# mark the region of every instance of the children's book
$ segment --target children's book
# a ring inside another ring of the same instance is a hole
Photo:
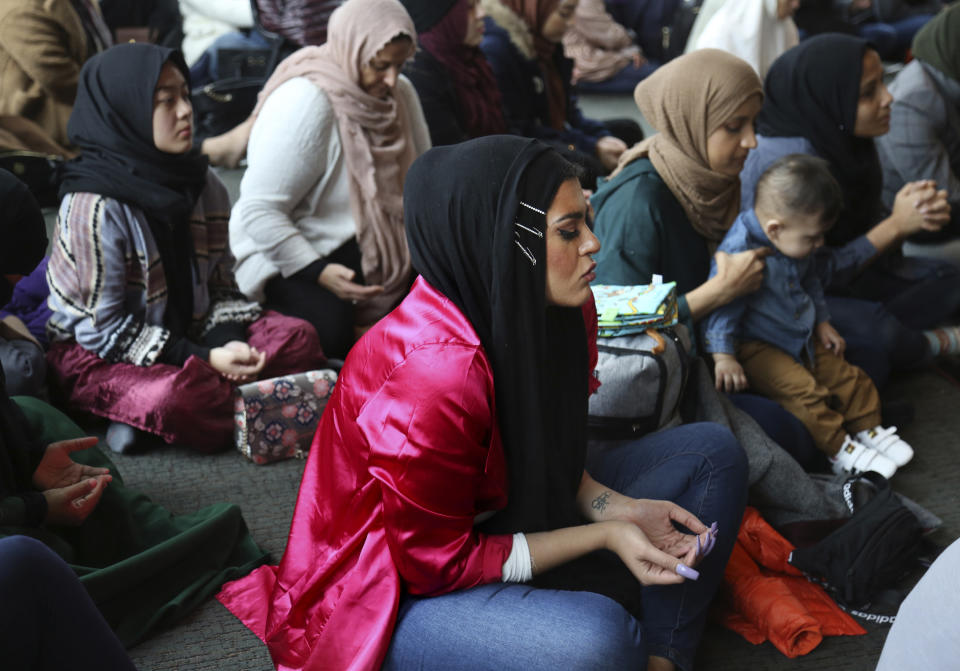
[[[612,337],[642,333],[652,328],[659,329],[675,325],[678,320],[678,308],[676,296],[676,282],[643,285],[596,285],[592,287],[596,303],[598,318],[598,336],[603,337]]]

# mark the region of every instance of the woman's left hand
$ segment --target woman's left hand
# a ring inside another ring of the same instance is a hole
[[[625,496],[601,484],[584,471],[577,497],[583,517],[594,522],[609,520],[625,521],[636,525],[658,550],[682,559],[689,567],[698,562],[712,549],[717,532],[716,524],[708,528],[694,515],[675,503],[666,500],[636,499]],[[674,521],[694,533],[683,533],[674,526]]]
[[[677,504],[665,500],[633,499],[625,497],[624,503],[610,511],[609,517],[634,523],[641,529],[653,545],[662,551],[677,557],[685,557],[685,562],[689,566],[698,562],[706,552],[697,553],[697,547],[706,548],[711,542],[711,530],[692,514]],[[680,531],[674,526],[675,522],[685,527],[697,535],[688,534]],[[698,534],[700,538],[699,547],[697,543]]]
[[[87,466],[73,461],[69,454],[73,452],[87,449],[96,445],[99,439],[92,436],[55,442],[48,445],[40,462],[32,477],[32,481],[35,487],[40,490],[47,490],[67,487],[75,484],[84,479],[109,474],[109,469]]]

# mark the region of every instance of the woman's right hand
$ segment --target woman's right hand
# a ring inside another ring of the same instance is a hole
[[[606,548],[615,553],[642,585],[667,584],[675,584],[683,582],[685,578],[677,573],[677,566],[682,563],[690,568],[695,562],[695,552],[692,548],[683,558],[678,558],[656,548],[639,527],[632,523],[624,521],[608,521],[596,523],[606,526]]]
[[[732,254],[721,251],[717,251],[714,256],[717,267],[717,272],[713,279],[718,282],[725,299],[722,304],[725,304],[740,296],[754,292],[761,287],[763,280],[763,274],[765,267],[765,258],[773,252],[773,248],[765,247],[760,247]]]
[[[355,271],[341,264],[329,263],[318,276],[318,284],[335,294],[340,300],[356,302],[373,297],[383,292],[383,287],[379,285],[373,285],[369,286],[358,284],[352,281],[356,275]]]

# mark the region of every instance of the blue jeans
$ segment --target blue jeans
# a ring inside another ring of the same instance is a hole
[[[533,671],[563,669],[645,669],[648,654],[670,658],[682,669],[691,669],[710,603],[722,579],[725,565],[734,544],[745,504],[747,468],[745,456],[731,433],[718,425],[702,423],[686,425],[634,440],[593,443],[588,454],[587,469],[601,483],[628,496],[673,500],[708,524],[716,520],[720,530],[714,552],[699,565],[700,579],[673,586],[643,588],[644,622],[640,623],[610,598],[591,593],[541,589],[520,585],[491,584],[436,597],[404,596],[384,669],[440,669],[515,668]]]
[[[737,408],[751,417],[771,439],[787,452],[807,471],[816,471],[829,470],[829,465],[823,453],[816,446],[809,432],[802,422],[775,401],[762,396],[747,393],[729,394],[729,399]]]
[[[661,64],[648,60],[638,68],[631,63],[626,66],[606,80],[596,82],[582,81],[577,82],[577,89],[582,93],[613,94],[627,93],[632,94],[637,84],[654,72]]]
[[[121,671],[136,670],[120,642],[111,630],[74,573],[60,557],[38,540],[22,536],[10,536],[0,540],[0,658],[5,668],[42,671],[68,669],[80,671],[108,669]]]
[[[952,263],[933,259],[909,257],[894,257],[880,260],[865,271],[852,287],[855,298],[828,296],[827,301],[832,323],[847,341],[847,360],[864,369],[879,387],[883,386],[892,370],[910,370],[929,364],[933,358],[923,331],[960,318],[960,269]]]
[[[860,36],[869,41],[876,47],[882,59],[887,60],[901,60],[910,46],[914,36],[934,16],[930,14],[919,14],[888,23],[879,22],[862,24],[857,29]]]
[[[613,599],[593,593],[542,589],[515,584],[489,584],[432,598],[407,597],[402,601],[390,648],[383,666],[384,671],[492,669],[522,669],[526,671],[643,669],[647,663],[640,623]]]

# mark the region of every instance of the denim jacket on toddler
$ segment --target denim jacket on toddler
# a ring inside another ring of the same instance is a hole
[[[777,251],[764,232],[752,208],[740,213],[717,250],[732,254],[760,247],[773,248],[773,253],[766,258],[762,286],[756,292],[740,297],[714,311],[703,320],[703,345],[706,352],[735,354],[737,341],[762,341],[773,345],[792,355],[798,361],[813,361],[813,333],[817,324],[830,319],[823,288],[833,273],[847,270],[846,266],[859,266],[871,256],[872,245],[862,246],[858,254],[851,254],[823,246],[805,259],[790,258]],[[711,263],[710,278],[717,274],[717,265],[715,259]]]

